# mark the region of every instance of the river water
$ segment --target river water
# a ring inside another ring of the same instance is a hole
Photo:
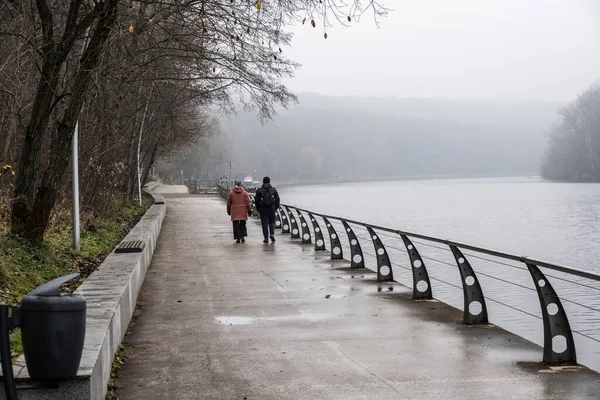
[[[600,273],[600,184],[555,183],[533,178],[509,178],[397,181],[287,187],[279,188],[283,203],[325,214],[338,216],[382,226],[476,245]],[[476,258],[477,254],[466,252],[467,257],[475,269],[485,295],[490,321],[540,345],[544,342],[539,302],[530,276],[522,263],[501,261],[492,257]],[[600,283],[551,271],[544,271],[562,300],[573,330],[579,362],[600,372]],[[432,246],[422,241],[413,241],[425,260],[431,281],[434,297],[461,309],[463,304],[460,278],[451,253],[441,245]],[[381,234],[392,261],[395,280],[410,286],[412,281],[408,258],[398,237]],[[358,232],[368,268],[376,266],[374,257],[367,255],[374,250],[366,232]],[[347,259],[350,251],[346,246],[344,254]],[[336,229],[342,233],[341,225],[336,223]]]

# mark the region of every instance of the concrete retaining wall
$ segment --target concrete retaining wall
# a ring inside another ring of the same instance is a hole
[[[166,212],[165,200],[159,195],[154,195],[155,202],[137,224],[124,239],[124,241],[142,240],[146,245],[141,253],[111,253],[99,267],[81,284],[76,293],[83,295],[87,302],[87,314],[86,335],[82,359],[76,379],[60,383],[51,387],[18,390],[19,400],[67,400],[71,399],[86,400],[101,400],[105,398],[113,360],[135,310],[137,299],[153,254]],[[22,355],[15,363],[15,373],[19,384],[30,383],[37,384],[30,380]],[[0,384],[0,400],[6,399],[2,384]]]

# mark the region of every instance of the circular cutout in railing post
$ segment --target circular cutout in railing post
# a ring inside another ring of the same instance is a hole
[[[553,287],[538,267],[534,264],[526,263],[528,269],[534,282],[540,303],[541,308],[544,332],[543,361],[551,365],[573,365],[577,364],[576,351],[573,336],[567,316],[560,299]]]
[[[343,252],[340,240],[333,226],[330,222],[326,217],[322,217],[327,228],[329,233],[331,250],[331,259],[343,259]]]
[[[377,265],[377,282],[389,282],[393,281],[393,272],[391,266],[391,262],[389,258],[388,254],[382,241],[381,240],[371,227],[366,226],[368,233],[372,240],[374,247],[376,255]]]
[[[474,271],[469,262],[457,246],[449,245],[457,264],[460,273],[462,285],[464,301],[463,316],[463,322],[470,325],[477,324],[488,324],[488,317],[486,304],[480,284]]]
[[[468,310],[470,314],[475,316],[480,314],[482,311],[482,305],[481,303],[477,301],[474,301],[469,304]]]
[[[567,339],[563,336],[562,335],[558,335],[553,337],[552,342],[552,348],[553,352],[557,354],[561,354],[567,351],[568,347],[567,343]]]
[[[422,293],[426,292],[429,288],[429,284],[424,280],[417,282],[417,290]]]

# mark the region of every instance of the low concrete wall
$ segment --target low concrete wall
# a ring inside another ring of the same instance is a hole
[[[76,293],[83,295],[87,302],[87,314],[86,335],[82,359],[76,379],[60,383],[52,387],[18,390],[19,400],[67,400],[71,399],[86,400],[100,400],[105,398],[113,360],[135,310],[137,299],[153,254],[166,212],[163,196],[153,194],[155,202],[137,224],[124,239],[124,241],[142,240],[146,245],[141,253],[111,253],[97,269],[81,284]],[[30,380],[22,355],[16,362],[16,375],[18,383],[35,383]],[[6,399],[2,384],[0,384],[0,400]]]

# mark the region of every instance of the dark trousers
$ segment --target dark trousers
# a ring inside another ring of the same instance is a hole
[[[242,239],[246,236],[247,236],[246,224],[246,220],[236,220],[231,222],[233,222],[233,229],[234,239],[239,240],[237,239]]]
[[[259,209],[259,213],[260,215],[263,234],[263,237],[274,236],[275,230],[275,210],[272,208],[265,209]]]

